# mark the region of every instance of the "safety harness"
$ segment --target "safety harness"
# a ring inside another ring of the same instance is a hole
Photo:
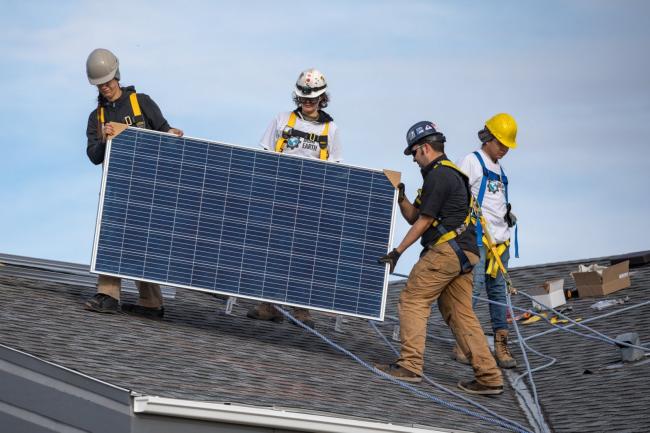
[[[455,239],[463,233],[469,226],[472,221],[473,196],[469,187],[467,176],[454,164],[448,160],[441,160],[434,165],[433,169],[443,166],[449,167],[457,172],[461,177],[466,187],[469,198],[469,211],[467,216],[461,225],[455,229],[450,231],[445,228],[441,223],[441,218],[435,218],[431,225],[439,232],[440,236],[433,244],[428,246],[428,248],[447,242],[455,252],[459,260],[462,274],[470,272],[473,268],[473,266],[464,252],[460,247]],[[421,204],[421,199],[422,189],[419,189],[414,204],[419,208]]]
[[[489,181],[501,181],[504,186],[506,200],[506,204],[509,208],[508,191],[508,179],[504,172],[502,167],[500,167],[500,174],[495,173],[487,168],[483,159],[478,151],[474,152],[482,168],[483,174],[477,198],[478,205],[482,207],[482,203],[485,193],[486,187]],[[491,250],[486,250],[488,265],[486,268],[486,274],[488,274],[495,279],[499,268],[498,267],[494,256]],[[483,246],[485,240],[481,224],[476,224],[474,217],[472,220],[475,223],[476,229],[478,247]],[[496,250],[500,257],[510,245],[510,240],[507,240],[503,243],[496,245]],[[515,257],[519,258],[518,249],[518,227],[515,223]]]
[[[275,151],[280,153],[283,152],[286,146],[288,139],[292,137],[299,137],[319,144],[320,150],[319,155],[319,159],[323,160],[327,160],[329,156],[328,143],[329,122],[326,122],[321,135],[317,135],[313,133],[307,133],[294,129],[297,118],[296,112],[291,112],[286,126],[283,130],[281,135],[276,142],[275,147]]]
[[[124,123],[130,126],[133,125],[140,128],[145,128],[145,120],[140,108],[138,101],[136,92],[134,92],[129,95],[130,104],[132,109],[133,117],[127,116],[124,117]],[[99,122],[103,125],[105,122],[105,111],[103,106],[100,106],[98,110],[98,118]]]

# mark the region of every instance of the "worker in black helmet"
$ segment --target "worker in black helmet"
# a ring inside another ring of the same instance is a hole
[[[87,77],[90,83],[98,88],[98,107],[90,113],[87,126],[87,155],[94,164],[100,164],[104,162],[107,138],[115,133],[109,122],[125,123],[132,126],[175,134],[181,137],[184,131],[171,127],[154,101],[146,94],[136,93],[134,86],[120,87],[119,59],[109,50],[100,48],[92,51],[87,59],[86,66]],[[120,311],[120,278],[99,274],[97,285],[97,293],[84,304],[86,310],[104,313],[115,313]],[[136,285],[139,291],[139,298],[136,304],[121,303],[121,311],[156,318],[162,317],[164,313],[163,301],[159,284],[137,281]]]
[[[418,382],[422,381],[427,324],[432,304],[436,301],[443,318],[453,332],[460,347],[471,361],[475,376],[474,380],[462,381],[457,385],[464,391],[475,394],[501,394],[503,390],[502,375],[489,350],[481,326],[472,309],[472,267],[478,260],[478,250],[470,213],[472,198],[467,178],[444,154],[445,137],[431,122],[423,121],[415,124],[407,131],[407,146],[403,154],[411,155],[420,168],[423,178],[422,189],[413,204],[405,197],[403,184],[399,185],[398,201],[402,215],[412,226],[400,244],[388,254],[379,259],[380,263],[388,263],[392,273],[401,254],[419,238],[424,248],[418,261],[410,272],[406,285],[401,294],[399,304],[401,352],[395,363],[376,365],[381,371],[403,381]]]

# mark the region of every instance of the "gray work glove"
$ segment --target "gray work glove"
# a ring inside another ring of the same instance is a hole
[[[401,255],[395,248],[391,252],[385,255],[378,259],[378,263],[382,264],[386,264],[386,263],[390,264],[390,273],[394,273],[393,272],[398,261]]]

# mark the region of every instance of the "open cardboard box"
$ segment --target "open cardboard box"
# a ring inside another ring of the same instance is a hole
[[[545,282],[543,286],[534,288],[528,291],[529,295],[534,299],[533,304],[533,308],[539,310],[543,310],[547,308],[554,308],[558,306],[564,305],[566,301],[563,288],[564,286],[564,279],[553,279]]]
[[[631,286],[629,275],[629,260],[628,260],[606,268],[602,271],[602,275],[595,271],[585,272],[572,272],[571,274],[574,279],[580,298],[587,297],[594,297],[603,296]]]

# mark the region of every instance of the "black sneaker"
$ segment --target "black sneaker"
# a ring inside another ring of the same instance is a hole
[[[119,312],[119,302],[115,299],[108,295],[101,293],[97,293],[91,298],[85,302],[84,307],[87,310],[102,313],[114,314]]]
[[[128,303],[122,303],[121,308],[124,313],[155,319],[162,319],[164,316],[164,305],[158,308],[144,307],[136,304]]]
[[[374,367],[379,370],[395,378],[406,382],[417,383],[422,382],[422,377],[406,369],[395,363],[389,364],[375,364]]]
[[[460,381],[457,386],[462,390],[471,394],[480,395],[498,395],[503,393],[503,386],[493,386],[485,385],[481,384],[475,380],[466,380],[464,381]]]

